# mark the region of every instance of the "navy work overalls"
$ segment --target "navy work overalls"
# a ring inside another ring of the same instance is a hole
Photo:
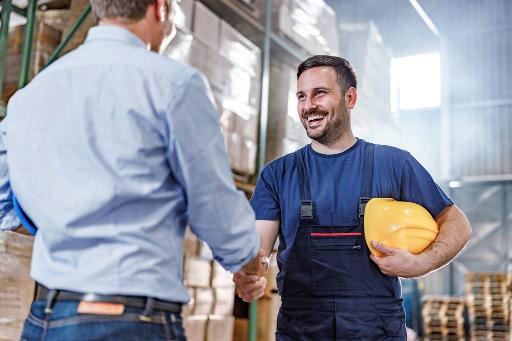
[[[278,319],[276,337],[278,341],[295,340],[406,340],[405,319],[401,298],[396,298],[395,289],[397,279],[383,274],[369,257],[370,253],[364,238],[364,206],[372,194],[373,164],[374,144],[365,143],[362,182],[359,204],[359,212],[354,214],[353,221],[337,226],[323,226],[315,225],[314,204],[312,200],[309,179],[304,157],[304,149],[295,152],[295,161],[300,181],[301,205],[301,219],[292,245],[286,246],[280,233],[280,249],[278,253],[278,263],[280,270],[278,277],[278,288],[283,300]],[[290,248],[286,262],[282,257],[282,252],[286,247]]]

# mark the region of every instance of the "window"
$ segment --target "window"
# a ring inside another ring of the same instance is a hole
[[[392,59],[391,68],[391,97],[392,111],[403,110],[407,110],[436,107],[440,106],[441,99],[440,88],[440,57],[439,53],[430,53],[428,54],[416,55]]]

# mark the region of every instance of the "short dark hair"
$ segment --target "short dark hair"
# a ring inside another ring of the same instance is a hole
[[[148,6],[154,3],[154,0],[90,0],[91,4],[95,14],[99,19],[110,18],[108,19],[117,18],[123,18],[132,21],[137,21],[141,19],[145,16]]]
[[[350,87],[357,88],[357,78],[355,72],[353,68],[349,62],[343,58],[334,56],[324,55],[315,55],[305,60],[298,66],[297,75],[297,80],[303,72],[311,68],[325,66],[333,68],[336,72],[339,83],[341,88],[343,92],[347,91]]]

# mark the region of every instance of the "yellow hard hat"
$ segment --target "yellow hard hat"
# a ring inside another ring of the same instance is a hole
[[[415,203],[398,201],[390,198],[373,198],[366,205],[364,219],[364,229],[366,242],[371,252],[377,256],[383,256],[380,252],[374,249],[371,244],[371,241],[376,241],[381,244],[389,247],[396,248],[405,249],[414,254],[420,253],[429,246],[436,237],[439,230],[437,224],[429,212],[421,206]]]

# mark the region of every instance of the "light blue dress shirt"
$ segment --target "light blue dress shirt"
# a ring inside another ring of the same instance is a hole
[[[7,117],[0,125],[0,228],[13,229],[20,223],[13,213],[9,199],[12,189],[24,210],[39,229],[35,239],[31,274],[34,279],[50,288],[106,294],[143,295],[171,301],[186,302],[189,298],[182,282],[183,237],[186,223],[190,223],[192,231],[209,244],[217,261],[230,271],[235,271],[257,254],[259,240],[254,223],[254,213],[242,193],[236,190],[232,179],[218,117],[203,77],[193,68],[147,50],[142,41],[129,31],[116,26],[99,26],[91,29],[84,44],[43,71],[27,86],[12,97],[7,108]]]

